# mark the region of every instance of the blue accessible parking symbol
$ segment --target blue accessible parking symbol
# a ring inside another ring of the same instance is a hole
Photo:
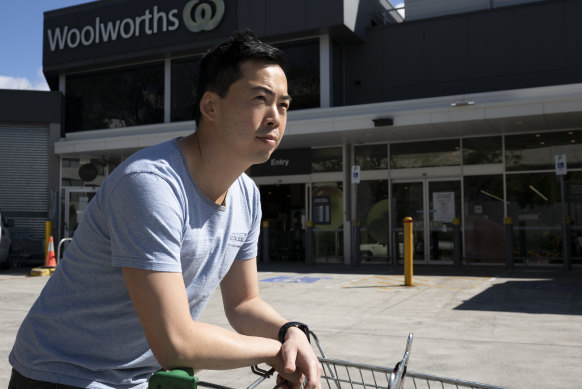
[[[332,277],[320,277],[298,276],[278,276],[276,277],[270,278],[259,281],[262,282],[271,282],[294,283],[314,283],[320,280],[325,279],[329,279]]]

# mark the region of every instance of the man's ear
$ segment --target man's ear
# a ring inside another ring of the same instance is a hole
[[[216,105],[218,97],[214,92],[206,91],[202,97],[200,103],[200,111],[203,117],[210,121],[214,121],[216,117]]]

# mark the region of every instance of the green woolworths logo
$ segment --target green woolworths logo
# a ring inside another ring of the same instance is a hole
[[[73,49],[79,46],[89,46],[95,44],[104,43],[146,35],[152,35],[176,30],[180,27],[179,10],[174,8],[168,11],[159,10],[157,5],[150,9],[146,9],[142,15],[131,18],[120,19],[104,22],[97,16],[94,23],[80,28],[71,28],[67,26],[47,30],[49,47],[52,52],[67,49]],[[188,30],[196,32],[213,30],[221,21],[224,15],[225,7],[223,0],[190,0],[185,5],[182,12],[182,21]]]

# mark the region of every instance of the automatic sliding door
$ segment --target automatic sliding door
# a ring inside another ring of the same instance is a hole
[[[415,182],[395,183],[392,186],[392,207],[394,218],[392,219],[393,233],[393,240],[396,250],[394,250],[397,260],[403,260],[403,221],[405,217],[412,217],[413,221],[413,242],[414,248],[413,259],[416,261],[425,262],[425,213],[424,190],[424,181]]]
[[[429,223],[429,260],[435,262],[452,261],[454,251],[453,220],[456,218],[461,219],[461,183],[457,180],[449,181],[428,181]]]

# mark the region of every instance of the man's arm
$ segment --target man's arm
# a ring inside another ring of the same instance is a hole
[[[287,321],[260,297],[258,285],[258,277],[256,267],[256,259],[250,260],[235,260],[229,271],[221,283],[221,291],[226,315],[232,327],[238,332],[246,335],[266,337],[277,340],[279,330]],[[302,373],[307,379],[306,389],[315,388],[320,388],[320,378],[322,369],[304,333],[296,327],[289,327],[282,349],[283,365],[286,374],[297,372]]]
[[[238,334],[220,327],[193,321],[190,315],[187,297],[181,273],[156,272],[123,267],[125,282],[149,344],[157,360],[164,369],[171,369],[181,367],[192,367],[198,369],[231,369],[261,363],[277,364],[282,362],[281,345],[277,340]]]

